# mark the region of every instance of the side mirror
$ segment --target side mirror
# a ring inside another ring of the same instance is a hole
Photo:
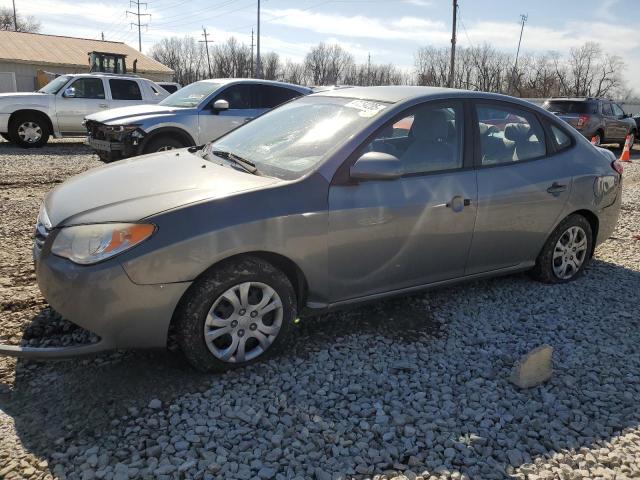
[[[358,159],[350,169],[350,178],[358,180],[390,180],[400,178],[403,173],[403,169],[401,161],[396,156],[381,152],[372,151],[364,154]]]
[[[230,109],[229,108],[229,102],[223,99],[219,99],[214,102],[213,107],[214,112],[218,112],[222,111]]]
[[[63,95],[63,97],[70,98],[74,98],[76,95],[76,90],[74,87],[70,87],[66,89],[65,88]]]

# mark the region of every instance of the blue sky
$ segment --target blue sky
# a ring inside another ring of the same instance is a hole
[[[309,47],[322,41],[339,43],[354,54],[357,61],[365,61],[369,53],[373,62],[392,62],[403,68],[412,68],[414,50],[423,45],[448,46],[451,33],[451,0],[262,0],[262,51],[276,51],[284,58],[300,60]],[[523,36],[523,51],[534,52],[557,51],[562,54],[590,39],[601,43],[606,51],[623,57],[628,65],[625,75],[630,85],[640,94],[640,39],[628,20],[635,21],[640,3],[636,0],[538,0],[534,1],[484,0],[459,0],[460,10],[458,40],[461,45],[489,43],[504,51],[516,53],[519,30],[519,15],[526,12],[529,17]],[[145,19],[149,26],[143,33],[143,50],[147,50],[154,42],[165,36],[200,36],[202,26],[206,27],[215,42],[234,36],[248,44],[256,21],[256,0],[147,0],[148,6],[144,12],[153,14],[150,19]],[[125,16],[129,0],[113,0],[108,2],[73,0],[16,0],[17,10],[35,16],[41,21],[44,33],[98,38],[103,31],[107,39],[123,41],[137,47],[137,32],[128,25],[134,18]],[[0,5],[10,7],[12,0],[0,0]]]

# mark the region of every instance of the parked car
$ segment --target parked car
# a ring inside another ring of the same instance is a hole
[[[183,86],[178,83],[174,82],[157,82],[158,86],[159,85],[171,94],[172,93],[174,93],[182,87]]]
[[[587,97],[588,98],[552,98],[544,102],[543,108],[557,115],[576,129],[589,140],[595,137],[595,145],[617,143],[623,146],[627,135],[631,135],[631,147],[637,137],[638,128],[635,121],[616,103],[610,100]]]
[[[217,138],[240,125],[286,101],[311,93],[310,89],[292,84],[252,79],[212,79],[193,83],[177,91],[156,105],[124,108],[101,112],[88,116],[86,120],[88,143],[105,162],[143,154],[202,144]]]
[[[83,136],[86,132],[83,122],[85,116],[98,111],[116,107],[156,103],[168,96],[167,92],[150,80],[133,76],[94,73],[92,74],[72,74],[59,76],[36,92],[29,93],[25,92],[0,94],[0,135],[22,147],[40,147],[46,144],[51,134],[56,138],[66,137]]]
[[[56,348],[0,347],[0,353],[22,356],[57,357],[117,348],[165,347],[170,329],[192,365],[203,370],[222,370],[262,359],[284,348],[297,318],[352,304],[452,283],[528,270],[542,282],[563,283],[582,274],[595,248],[612,234],[620,211],[622,169],[612,152],[595,147],[555,116],[525,101],[494,94],[424,87],[366,87],[323,92],[293,100],[206,145],[150,155],[88,171],[56,187],[45,198],[37,222],[33,253],[39,287],[51,306],[68,319],[99,335],[100,342],[89,346]],[[487,125],[485,121],[508,112],[519,119],[504,126]],[[406,125],[410,118],[411,128],[404,136],[394,125]]]

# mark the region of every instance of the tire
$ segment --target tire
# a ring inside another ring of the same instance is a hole
[[[596,139],[595,144],[595,146],[600,146],[602,143],[604,136],[603,138],[603,133],[602,131],[598,131],[593,135]]]
[[[43,115],[26,113],[17,115],[11,120],[9,127],[9,137],[12,142],[23,148],[38,148],[43,146],[47,143],[51,133],[48,123]]]
[[[121,155],[119,153],[109,152],[99,151],[95,151],[96,154],[102,162],[107,163],[111,163],[118,160],[122,159]]]
[[[8,134],[2,133],[0,133],[0,137],[1,137],[7,141],[7,142],[11,142],[11,140]]]
[[[167,137],[160,136],[151,139],[145,146],[143,152],[145,154],[175,149],[184,148],[188,146],[180,140],[175,137],[169,136]]]
[[[548,238],[537,259],[536,264],[531,274],[535,279],[545,283],[563,283],[574,280],[582,274],[591,257],[593,246],[593,235],[590,223],[582,215],[574,214],[564,219],[556,228]],[[568,265],[565,269],[565,276],[561,273],[563,265]],[[568,250],[563,250],[561,245],[568,246]]]
[[[248,256],[225,264],[206,273],[188,289],[176,310],[174,319],[178,343],[187,359],[196,369],[206,372],[220,372],[266,359],[278,353],[288,342],[297,314],[297,300],[292,284],[284,273],[260,258]],[[254,307],[267,300],[264,310],[271,310],[262,315],[253,313],[260,310]],[[235,299],[236,307],[226,298]],[[205,330],[213,335],[206,339]],[[248,292],[243,300],[242,289]],[[241,345],[245,346],[241,355]]]

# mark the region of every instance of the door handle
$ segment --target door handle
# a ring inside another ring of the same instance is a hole
[[[463,199],[463,197],[456,195],[448,202],[444,205],[448,208],[450,208],[454,211],[458,212],[462,210],[464,206],[468,206],[471,204],[471,200],[467,198]]]
[[[102,103],[104,104],[99,104],[99,107],[102,108],[107,108],[108,106],[108,104]]]
[[[556,196],[565,191],[566,191],[567,187],[566,185],[560,184],[558,182],[554,182],[547,190],[547,192],[555,196]]]

